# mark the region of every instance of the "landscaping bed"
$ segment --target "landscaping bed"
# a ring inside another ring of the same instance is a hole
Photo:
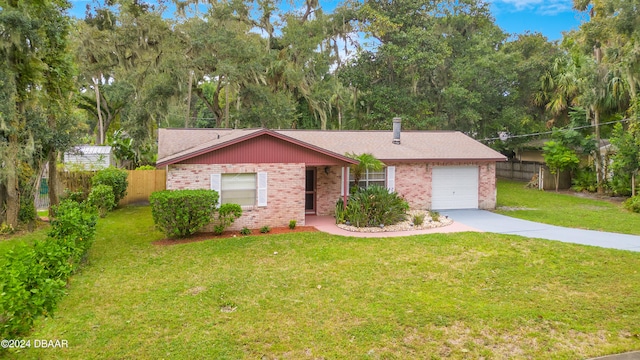
[[[265,233],[260,231],[262,229],[250,229],[251,233],[249,234],[243,234],[239,231],[224,231],[221,235],[217,235],[212,232],[202,232],[194,234],[185,238],[176,239],[174,238],[167,238],[153,242],[154,245],[163,246],[189,243],[210,240],[250,236],[259,236],[281,234],[308,232],[317,232],[318,230],[312,226],[296,226],[293,230],[288,227],[278,227],[270,228],[270,231]]]
[[[439,216],[437,220],[432,220],[429,211],[421,210],[412,210],[407,212],[406,220],[392,225],[387,225],[376,227],[359,227],[343,224],[337,224],[338,227],[344,230],[355,232],[373,233],[376,232],[391,232],[404,231],[419,230],[435,228],[451,225],[454,221],[446,216]],[[424,220],[422,224],[418,225],[414,224],[412,219],[417,215],[421,215],[424,216]]]

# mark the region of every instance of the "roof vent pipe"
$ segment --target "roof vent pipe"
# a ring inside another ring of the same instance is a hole
[[[395,144],[400,144],[401,124],[401,118],[397,117],[393,119],[393,139],[392,143]]]

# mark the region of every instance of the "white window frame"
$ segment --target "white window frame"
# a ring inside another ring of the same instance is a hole
[[[360,180],[361,185],[364,181],[362,188],[366,189],[367,188],[375,183],[382,187],[387,187],[388,178],[387,175],[387,166],[380,171],[371,171],[367,169],[362,176]],[[355,184],[353,177],[353,173],[349,173],[349,178],[348,185],[349,189],[354,188]],[[382,174],[382,179],[370,179],[370,176],[374,174],[378,175]]]
[[[219,195],[219,204],[227,203],[225,193],[225,191],[229,191],[229,189],[223,189],[223,178],[227,178],[233,176],[253,176],[253,187],[244,189],[243,188],[235,189],[233,190],[244,190],[253,191],[253,202],[250,204],[239,204],[243,207],[253,207],[257,205],[258,199],[259,186],[258,181],[258,173],[224,173],[220,174],[211,174],[211,189],[217,191]]]

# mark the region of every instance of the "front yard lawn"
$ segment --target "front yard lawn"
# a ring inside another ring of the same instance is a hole
[[[90,263],[71,279],[69,293],[61,302],[54,318],[39,320],[31,339],[68,340],[69,348],[29,349],[9,355],[15,358],[104,359],[276,359],[362,359],[399,358],[576,359],[640,349],[640,253],[627,252],[511,236],[482,233],[441,234],[385,239],[362,239],[334,236],[318,232],[229,238],[169,246],[151,245],[163,236],[153,228],[149,207],[129,207],[115,211],[99,221],[97,239],[90,253]]]
[[[595,230],[640,235],[640,214],[630,212],[624,209],[620,203],[603,200],[598,200],[550,191],[543,191],[525,188],[525,183],[505,180],[498,180],[497,212],[506,215],[527,220],[561,226]]]
[[[29,232],[25,230],[19,232],[15,234],[0,235],[0,257],[4,256],[6,252],[14,248],[16,245],[23,244],[29,245],[34,243],[35,240],[42,240],[46,238],[49,227],[48,225],[39,225],[42,227],[32,232]]]

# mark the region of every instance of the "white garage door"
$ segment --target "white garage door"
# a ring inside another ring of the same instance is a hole
[[[478,208],[478,166],[444,166],[442,167],[434,167],[432,173],[432,209],[440,210],[449,209],[474,209]]]

